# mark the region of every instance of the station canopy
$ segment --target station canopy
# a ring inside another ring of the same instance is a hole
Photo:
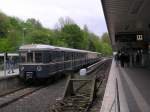
[[[145,48],[147,47],[149,43],[150,31],[150,0],[101,0],[105,18],[108,30],[112,44],[114,50],[123,47],[131,48],[129,47],[141,48]]]

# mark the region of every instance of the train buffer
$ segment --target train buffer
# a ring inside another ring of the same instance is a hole
[[[62,111],[67,112],[86,112],[89,108],[90,107],[95,96],[96,83],[95,77],[91,79],[83,77],[77,78],[72,78],[71,75],[68,79],[64,93],[63,97],[62,98],[62,99],[57,100],[57,103],[52,107],[51,112],[64,112]]]

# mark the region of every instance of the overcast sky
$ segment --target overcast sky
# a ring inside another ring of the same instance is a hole
[[[91,32],[93,32],[98,35],[102,35],[102,33],[107,31],[105,20],[104,18],[100,0],[0,0],[0,10],[6,14],[11,16],[15,16],[25,20],[28,18],[34,18],[40,21],[45,27],[54,28],[60,17],[69,17],[73,19],[81,28],[86,24]]]

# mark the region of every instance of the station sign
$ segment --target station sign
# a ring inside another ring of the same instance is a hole
[[[137,34],[137,41],[142,41],[143,39],[143,35],[141,34]]]
[[[115,34],[115,41],[118,42],[118,41],[121,42],[130,42],[143,41],[144,38],[142,37],[144,37],[143,32],[119,32]]]

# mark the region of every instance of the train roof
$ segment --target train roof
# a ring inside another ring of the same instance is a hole
[[[96,53],[97,55],[97,53],[98,52],[94,52],[83,50],[74,49],[70,48],[60,47],[50,45],[38,44],[26,44],[28,45],[24,45],[20,46],[19,51],[33,50],[37,50],[35,51],[41,50],[39,51],[44,50],[51,50],[62,51],[66,51],[73,52],[71,51],[76,52],[83,52],[92,53]],[[100,54],[102,53],[98,53],[99,54]]]

